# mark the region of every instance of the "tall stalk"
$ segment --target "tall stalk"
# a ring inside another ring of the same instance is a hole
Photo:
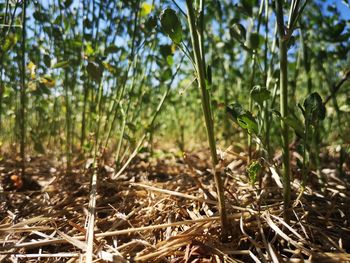
[[[64,97],[66,110],[65,114],[66,120],[66,143],[65,147],[66,155],[66,174],[70,174],[71,172],[72,149],[72,120],[71,101],[69,89],[72,84],[69,78],[69,69],[68,67],[64,69]],[[62,19],[61,22],[63,26],[64,24],[64,20],[63,22],[64,17],[65,17],[62,9],[61,0],[58,0],[59,11]],[[68,58],[66,57],[67,51],[67,45],[65,39],[63,39],[63,46],[64,56],[67,60]]]
[[[280,110],[282,118],[286,118],[288,115],[288,73],[287,68],[288,64],[287,53],[287,39],[285,33],[284,21],[283,12],[283,0],[276,0],[276,16],[278,29],[279,39],[279,51],[280,73]],[[288,126],[282,119],[281,123],[282,137],[282,156],[283,160],[282,165],[282,173],[284,189],[283,188],[284,210],[284,217],[287,222],[289,221],[289,212],[288,210],[290,206],[291,196],[290,173],[289,143],[289,131]]]
[[[69,93],[69,86],[68,69],[65,69],[64,86],[66,87],[64,88],[65,94],[64,92],[66,111],[66,153],[67,163],[66,172],[68,175],[71,171],[71,163],[72,155],[71,146],[72,142],[71,129],[71,123],[72,125],[71,118],[71,111]]]
[[[224,197],[224,188],[223,184],[222,179],[219,172],[216,168],[219,162],[216,151],[216,146],[214,130],[214,124],[210,104],[209,94],[206,85],[205,71],[205,67],[202,54],[203,39],[200,32],[197,23],[196,25],[195,12],[193,6],[192,0],[186,0],[188,15],[187,15],[193,49],[195,64],[195,69],[197,76],[197,81],[199,88],[201,91],[201,96],[202,108],[205,120],[206,127],[208,139],[210,147],[212,164],[219,202],[219,210],[221,222],[222,230],[222,238],[224,241],[228,239],[229,227],[225,206]],[[204,2],[202,2],[201,7],[202,12],[203,10]],[[201,41],[200,43],[199,38]]]
[[[83,103],[82,116],[81,131],[80,142],[80,146],[83,150],[84,142],[85,144],[86,132],[86,119],[87,103],[88,99],[89,83],[88,81],[84,80],[83,85]],[[85,37],[87,33],[86,31],[86,27],[83,22],[82,25],[82,51],[85,57]],[[88,12],[88,7],[85,0],[82,1],[83,9],[82,14],[82,18],[83,20],[85,15],[87,18]],[[86,75],[86,72],[83,73]]]
[[[256,77],[256,72],[257,56],[258,50],[254,50],[254,52],[252,56],[252,70],[249,82],[249,88],[252,89],[254,85]],[[260,32],[260,28],[262,17],[264,4],[264,0],[261,0],[258,16],[257,31],[258,35]],[[252,158],[252,149],[253,151],[252,144],[252,138],[251,134],[248,134],[248,163],[250,163]],[[253,110],[253,101],[251,96],[249,96],[249,111],[252,112]]]
[[[264,0],[265,2],[265,31],[264,52],[264,84],[267,89],[269,89],[268,76],[268,70],[269,72],[268,65],[268,37],[269,39],[268,32],[269,11],[269,7],[268,0]],[[266,149],[267,157],[269,160],[271,155],[270,136],[270,119],[269,106],[269,102],[265,100],[263,105],[264,109],[263,115],[264,121],[264,142]]]
[[[26,64],[25,66],[26,44],[26,5],[27,1],[22,1],[22,39],[21,54],[22,52],[21,61],[21,79],[20,102],[21,105],[20,110],[20,149],[21,165],[21,169],[22,177],[26,176],[25,175],[25,146],[26,140],[25,142],[26,128],[26,89],[25,76]]]

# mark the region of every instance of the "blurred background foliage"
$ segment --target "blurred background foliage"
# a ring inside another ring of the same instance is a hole
[[[98,143],[101,150],[106,147],[112,152],[117,164],[123,163],[134,150],[141,151],[144,146],[166,148],[175,146],[180,151],[190,150],[207,139],[200,105],[200,96],[197,89],[190,59],[183,54],[191,55],[189,30],[186,25],[184,1],[141,1],[77,0],[27,1],[26,26],[22,27],[23,2],[18,0],[0,2],[0,139],[3,149],[11,149],[17,152],[20,139],[21,122],[26,121],[25,133],[27,152],[64,154],[68,162],[77,153],[92,154],[94,144]],[[206,1],[204,38],[205,60],[211,71],[212,81],[210,88],[217,140],[220,146],[237,145],[245,150],[247,142],[247,132],[238,125],[231,123],[225,107],[237,103],[250,113],[257,123],[259,138],[264,140],[268,132],[270,152],[280,148],[279,103],[279,88],[278,42],[273,1],[262,1],[267,3],[261,12],[261,1],[253,0],[227,1]],[[288,96],[290,111],[291,138],[297,138],[298,128],[303,127],[304,119],[300,107],[309,93],[317,92],[323,100],[331,96],[326,106],[326,118],[318,127],[321,145],[341,145],[349,151],[350,115],[349,82],[345,82],[335,94],[334,87],[345,77],[350,64],[350,17],[349,1],[308,1],[288,44]],[[174,44],[164,32],[159,20],[161,11],[168,7],[175,11],[181,24],[183,45]],[[20,113],[21,106],[20,93],[22,73],[25,77],[25,121]],[[26,30],[25,49],[26,71],[21,70],[22,30]],[[265,91],[266,98],[262,97],[261,86]],[[254,87],[257,94],[255,98],[251,92]],[[94,139],[98,130],[98,141]]]

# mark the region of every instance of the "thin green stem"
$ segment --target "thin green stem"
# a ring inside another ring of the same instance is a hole
[[[264,84],[267,89],[269,89],[268,76],[268,38],[269,40],[268,31],[269,9],[268,0],[264,0],[265,2],[265,31],[264,52]],[[265,136],[264,140],[266,147],[267,159],[269,159],[269,161],[271,156],[270,135],[270,118],[269,105],[268,101],[264,101],[264,128]]]
[[[196,68],[195,68],[197,76],[197,82],[201,92],[202,109],[204,115],[207,132],[208,139],[210,147],[215,183],[216,183],[217,191],[219,202],[219,208],[222,230],[222,238],[225,242],[228,238],[229,230],[229,226],[225,207],[224,194],[224,188],[222,180],[220,173],[216,169],[217,164],[219,163],[216,151],[216,143],[215,139],[213,118],[210,105],[209,94],[207,88],[206,89],[205,68],[204,61],[202,60],[201,43],[199,42],[198,29],[196,23],[195,14],[193,6],[192,0],[186,0],[188,15],[188,21],[192,43]],[[200,37],[201,41],[204,40]],[[203,11],[203,6],[201,8]]]
[[[22,1],[22,9],[23,7],[22,14],[22,45],[21,49],[22,53],[21,60],[21,82],[20,101],[21,105],[20,112],[20,149],[22,176],[23,178],[25,175],[25,170],[26,166],[25,161],[26,139],[26,85],[25,76],[26,64],[25,60],[26,50],[26,11],[27,7],[26,5],[27,1]]]
[[[306,154],[309,143],[308,142],[310,125],[309,124],[308,118],[306,118],[305,123],[304,143],[303,152],[303,158],[302,175],[302,186],[301,195],[304,191],[305,187],[307,183],[307,169]]]
[[[254,53],[253,51],[252,60],[252,71],[249,84],[250,85],[249,88],[251,89],[253,88],[256,76],[257,53],[257,50],[256,49]],[[260,4],[260,6],[258,16],[257,32],[259,35],[260,31],[260,28],[262,17],[263,12],[264,0],[262,0]],[[252,149],[253,151],[252,144],[252,138],[251,134],[248,133],[248,163],[250,163],[252,158]],[[249,98],[249,111],[252,112],[253,110],[253,101],[250,95]]]
[[[280,73],[280,110],[282,118],[286,118],[288,115],[288,73],[287,69],[288,65],[287,50],[287,45],[285,35],[284,21],[283,12],[283,0],[276,0],[276,16],[278,29],[279,39],[279,51]],[[281,123],[282,137],[282,154],[283,158],[282,167],[282,174],[284,187],[283,191],[284,207],[284,217],[287,222],[289,221],[289,212],[291,197],[290,170],[289,145],[289,129],[287,124],[282,119]]]

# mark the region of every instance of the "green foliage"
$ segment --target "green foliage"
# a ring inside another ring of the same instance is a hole
[[[41,12],[37,10],[33,13],[33,17],[39,22],[42,23],[49,22],[50,20],[49,16],[47,16],[49,15],[43,12]]]
[[[152,140],[178,143],[181,149],[192,149],[192,143],[202,143],[207,136],[202,123],[201,95],[193,87],[199,82],[193,73],[194,55],[190,40],[189,26],[184,23],[188,17],[171,1],[163,3],[173,7],[162,10],[159,2],[143,1],[80,1],[81,9],[74,0],[61,0],[47,4],[43,1],[27,1],[30,11],[27,15],[25,65],[25,81],[28,122],[27,142],[34,151],[42,153],[50,148],[68,152],[80,147],[83,152],[90,154],[95,145],[94,136],[100,137],[99,144],[107,147],[120,144],[119,164],[123,164],[136,147],[139,139],[144,143],[152,136]],[[336,93],[333,88],[339,81],[341,71],[346,70],[349,64],[349,36],[348,21],[340,16],[336,5],[321,6],[319,1],[309,1],[301,16],[304,0],[288,13],[289,2],[284,1],[283,10],[284,17],[291,15],[291,27],[284,21],[284,37],[275,36],[275,1],[267,1],[269,6],[258,7],[266,1],[242,0],[238,1],[205,1],[204,28],[201,36],[201,17],[198,4],[202,1],[196,1],[194,16],[196,31],[202,45],[201,57],[207,95],[205,99],[215,120],[216,142],[223,145],[230,142],[246,145],[246,132],[260,143],[256,148],[252,140],[252,150],[258,155],[263,155],[269,144],[269,158],[281,147],[281,122],[289,127],[290,142],[297,137],[306,145],[301,151],[306,157],[306,165],[311,164],[316,155],[312,150],[325,144],[345,144],[350,130],[348,80]],[[0,27],[0,120],[1,140],[12,145],[15,141],[21,122],[19,112],[21,85],[20,81],[22,50],[22,1],[18,1],[17,9],[11,4],[6,15],[5,4],[1,4]],[[287,97],[289,115],[284,117],[276,110],[281,105],[279,53],[279,38],[287,42],[288,90],[283,96]],[[164,111],[155,122],[152,118],[158,109],[160,100],[167,89]],[[233,101],[238,102],[227,107],[227,114],[221,109]],[[324,103],[318,93],[330,101]],[[236,125],[230,126],[228,118],[233,120]],[[302,101],[300,107],[303,111],[298,110],[297,101]],[[325,119],[325,103],[329,114]],[[322,143],[316,143],[317,137],[322,138]],[[36,137],[31,134],[32,130],[38,132]],[[310,95],[304,100],[306,92]]]
[[[174,10],[170,8],[167,8],[162,11],[160,15],[160,22],[165,35],[166,33],[175,44],[180,44],[182,40],[182,30],[181,23]]]
[[[11,33],[10,35],[9,33],[5,39],[5,41],[1,48],[1,51],[4,53],[8,51],[12,48],[13,48],[16,43],[17,43],[18,39],[17,35]]]
[[[154,16],[149,16],[146,22],[145,21],[145,26],[148,31],[152,31],[155,27],[156,29],[157,23],[157,18]]]
[[[118,52],[120,49],[114,44],[113,44],[109,46],[105,49],[105,53],[109,54]]]
[[[305,128],[303,124],[300,120],[293,116],[288,116],[282,119],[289,127],[293,129],[298,136],[302,138],[304,133]]]
[[[103,65],[98,60],[96,61],[89,61],[87,65],[86,69],[89,75],[92,79],[98,83],[100,82],[102,77],[103,71]]]
[[[44,58],[43,56],[45,66],[49,68],[50,66],[51,68],[51,58],[48,54],[44,54]]]
[[[248,43],[247,42],[247,47],[254,50],[258,48],[260,43],[260,38],[259,34],[255,33],[251,33],[249,36]]]
[[[249,181],[250,181],[252,185],[254,185],[258,179],[259,176],[262,170],[262,167],[259,161],[252,161],[247,168],[247,172],[249,177]]]
[[[234,103],[229,106],[226,107],[226,111],[229,115],[231,119],[235,122],[237,122],[237,118],[245,113],[245,111],[242,106],[238,103]]]
[[[243,44],[246,40],[246,30],[242,24],[236,23],[230,27],[230,31],[231,37],[232,37],[238,41],[239,43]]]
[[[245,111],[241,105],[237,103],[234,104],[226,107],[226,111],[230,117],[232,121],[236,123],[250,134],[258,134],[258,126],[257,122],[253,116],[249,111]]]
[[[262,87],[258,85],[259,86],[254,86],[251,91],[250,94],[253,100],[257,102],[261,107],[264,101],[269,99],[271,94],[270,95],[270,91],[265,87]]]
[[[250,112],[247,112],[243,114],[239,116],[238,116],[237,120],[239,125],[244,129],[246,129],[249,134],[258,134],[258,125],[255,119]]]
[[[305,114],[305,118],[307,122],[311,125],[316,125],[319,121],[324,120],[326,112],[326,109],[319,94],[315,92],[309,95],[308,95],[304,102]]]
[[[69,66],[70,62],[71,61],[62,61],[58,62],[54,65],[52,67],[53,69],[60,68],[65,68]]]

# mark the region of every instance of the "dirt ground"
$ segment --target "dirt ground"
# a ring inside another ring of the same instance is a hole
[[[310,183],[300,198],[300,172],[296,167],[295,157],[293,168],[293,207],[290,212],[291,218],[289,225],[284,221],[281,183],[276,175],[279,171],[265,162],[260,188],[258,183],[252,185],[246,174],[246,156],[230,150],[221,153],[222,164],[221,174],[225,182],[226,206],[231,225],[229,242],[223,244],[220,239],[220,224],[217,207],[217,197],[209,162],[208,151],[204,149],[181,156],[171,151],[157,153],[157,159],[148,153],[139,154],[125,172],[119,177],[112,179],[114,172],[112,161],[106,158],[99,168],[96,199],[94,254],[96,262],[293,262],[350,262],[350,201],[349,164],[344,164],[343,174],[338,173],[336,152],[329,151],[322,159],[326,166],[321,170],[328,181],[324,188],[319,186],[314,172],[310,172]],[[20,166],[15,157],[5,156],[0,163],[2,186],[0,194],[0,262],[82,262],[87,247],[86,238],[86,228],[89,211],[91,162],[76,160],[71,174],[67,175],[59,162],[47,156],[28,159],[25,179],[20,177]]]

